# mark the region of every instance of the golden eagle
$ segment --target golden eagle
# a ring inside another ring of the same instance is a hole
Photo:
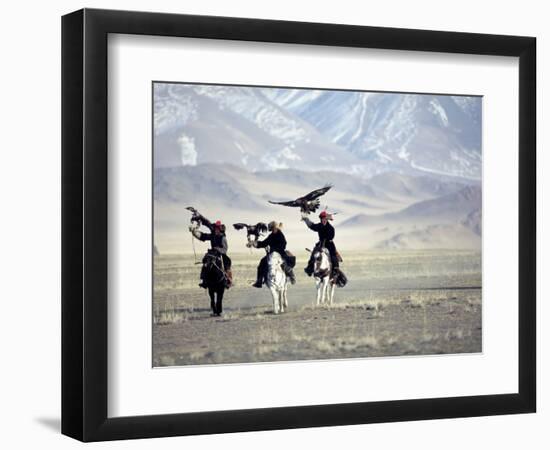
[[[290,201],[280,202],[268,201],[272,204],[282,205],[290,207],[300,207],[301,212],[308,214],[315,212],[320,206],[320,202],[319,197],[325,194],[329,190],[331,189],[332,185],[326,185],[325,187],[315,190],[309,193],[304,196]]]
[[[254,236],[258,237],[262,234],[268,232],[268,225],[262,222],[260,222],[254,225],[251,225],[243,223],[237,223],[233,224],[233,226],[236,230],[240,230],[245,228],[247,231],[247,236],[253,235]]]
[[[206,226],[213,234],[215,226],[220,222],[218,222],[215,224],[213,223],[200,213],[193,207],[190,206],[185,208],[192,213],[191,222],[196,224],[198,226],[202,226],[200,225]],[[224,224],[219,224],[222,226],[220,228],[223,234],[226,232],[226,228]]]

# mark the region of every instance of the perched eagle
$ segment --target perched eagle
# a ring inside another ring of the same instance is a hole
[[[301,212],[308,214],[315,212],[319,208],[320,204],[319,197],[325,194],[329,190],[331,189],[332,185],[326,185],[325,187],[315,190],[311,192],[306,195],[295,200],[283,202],[279,202],[269,201],[269,203],[274,204],[282,205],[290,207],[300,207]]]
[[[232,224],[236,230],[240,230],[245,228],[247,231],[247,236],[255,236],[256,240],[261,234],[268,232],[268,225],[262,222],[260,222],[254,225],[250,225],[243,223],[238,223]]]
[[[196,223],[200,226],[200,225],[204,225],[212,231],[214,227],[211,221],[210,221],[196,210],[194,207],[189,206],[185,208],[190,211],[192,213],[191,222],[195,222]]]

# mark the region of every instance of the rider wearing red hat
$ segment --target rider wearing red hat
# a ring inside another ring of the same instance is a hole
[[[302,219],[311,230],[318,233],[319,240],[316,245],[317,246],[325,247],[329,252],[330,254],[333,271],[339,267],[339,261],[335,245],[333,241],[335,234],[335,228],[328,222],[332,219],[332,215],[329,214],[324,210],[319,214],[320,222],[315,224],[305,215],[303,215]],[[309,277],[313,274],[314,259],[313,258],[313,251],[312,253],[307,266],[304,270]]]
[[[227,252],[228,248],[227,239],[225,235],[225,226],[219,219],[209,227],[212,233],[202,233],[192,226],[189,228],[194,237],[202,241],[210,241],[211,247],[207,252],[221,256],[227,277],[227,287],[231,286],[232,282],[231,259],[228,257]],[[204,264],[200,275],[201,280],[200,287],[206,288],[204,282],[205,268]],[[206,256],[203,259],[203,263],[205,262]]]

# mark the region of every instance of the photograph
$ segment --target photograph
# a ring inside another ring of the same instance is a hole
[[[341,90],[324,88],[227,85],[154,80],[152,87],[153,234],[152,367],[255,363],[421,355],[482,353],[482,97],[478,95]]]

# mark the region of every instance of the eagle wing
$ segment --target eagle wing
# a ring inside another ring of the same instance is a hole
[[[322,188],[318,189],[317,189],[309,193],[300,199],[298,200],[300,200],[312,201],[323,195],[327,192],[332,188],[332,185],[327,185]]]
[[[290,207],[299,207],[302,205],[297,200],[294,200],[290,201],[281,202],[267,201],[272,204],[282,205]]]
[[[268,225],[262,222],[258,222],[255,227],[258,232],[263,233],[267,232],[268,230]]]
[[[319,208],[320,201],[319,197],[323,195],[331,189],[333,185],[327,185],[322,188],[317,189],[295,200],[280,202],[268,201],[272,204],[282,205],[290,207],[299,207],[305,212],[313,212]]]

